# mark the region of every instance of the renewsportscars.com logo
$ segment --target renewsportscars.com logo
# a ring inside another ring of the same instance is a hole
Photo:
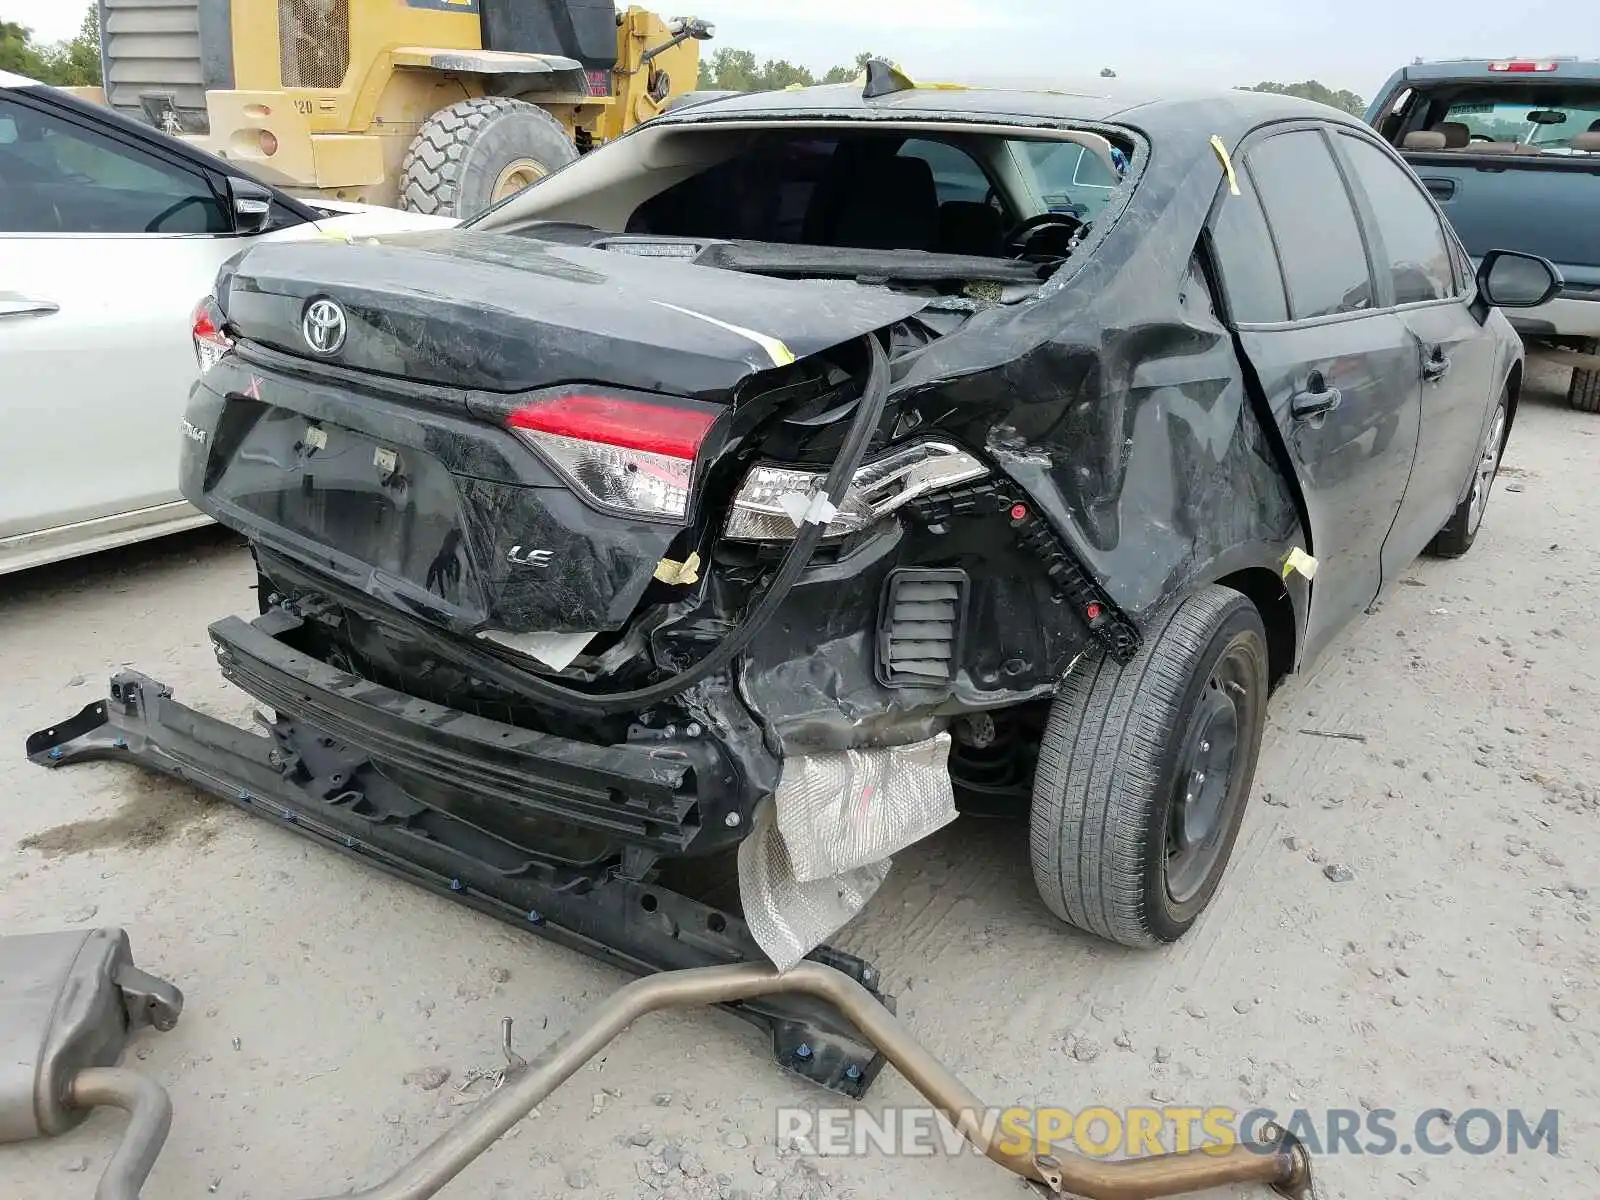
[[[1408,1114],[1388,1108],[1278,1111],[1166,1106],[1119,1109],[1096,1106],[1078,1110],[1018,1107],[959,1113],[961,1123],[1008,1155],[1073,1153],[1098,1158],[1193,1152],[1223,1154],[1242,1144],[1272,1154],[1276,1147],[1262,1142],[1269,1126],[1287,1130],[1314,1155],[1410,1155],[1559,1153],[1559,1111],[1427,1109]],[[944,1115],[929,1106],[868,1111],[860,1108],[780,1109],[777,1115],[777,1145],[824,1157],[979,1153]]]

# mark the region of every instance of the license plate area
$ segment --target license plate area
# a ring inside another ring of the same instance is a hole
[[[218,499],[301,538],[432,593],[454,607],[483,612],[485,600],[466,536],[462,499],[455,477],[437,459],[415,447],[390,444],[367,434],[281,408],[267,408],[245,433],[211,492]]]
[[[273,379],[274,404],[228,390],[218,392],[222,404],[204,485],[206,509],[219,520],[320,572],[468,634],[590,634],[621,629],[630,619],[679,529],[671,525],[604,514],[590,508],[526,446],[497,426]]]

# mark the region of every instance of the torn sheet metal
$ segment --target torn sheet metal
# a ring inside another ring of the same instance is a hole
[[[875,863],[927,837],[954,820],[957,815],[948,767],[950,735],[942,732],[931,739],[904,746],[845,750],[837,753],[792,754],[785,760],[775,800],[777,822],[797,881],[815,882]]]
[[[944,733],[910,745],[788,756],[775,797],[761,803],[752,835],[738,849],[740,895],[748,924],[759,945],[780,969],[788,969],[859,913],[887,876],[891,856],[949,824],[957,815],[948,768],[950,736]]]
[[[887,859],[828,879],[803,884],[795,878],[786,843],[778,828],[774,801],[770,797],[759,804],[750,835],[738,846],[738,867],[740,898],[745,920],[759,947],[780,970],[789,970],[864,908],[887,876],[891,864]]]

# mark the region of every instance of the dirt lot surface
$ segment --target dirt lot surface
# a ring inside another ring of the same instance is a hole
[[[1024,828],[966,820],[899,859],[883,892],[837,943],[877,960],[913,1031],[990,1102],[1066,1106],[1184,1105],[1393,1111],[1400,1144],[1424,1111],[1559,1114],[1560,1153],[1325,1155],[1318,1166],[1324,1197],[1600,1195],[1600,943],[1592,920],[1600,898],[1600,596],[1597,591],[1600,420],[1565,409],[1565,375],[1541,373],[1524,403],[1482,538],[1466,560],[1416,563],[1314,669],[1277,697],[1254,799],[1222,897],[1190,939],[1162,953],[1125,953],[1057,928],[1031,888]],[[0,929],[15,933],[108,923],[129,929],[139,962],[182,986],[188,1007],[176,1032],[140,1036],[136,1062],[173,1092],[176,1126],[148,1197],[306,1197],[374,1183],[465,1111],[456,1085],[497,1062],[500,1018],[515,1017],[518,1048],[530,1056],[623,981],[615,972],[386,878],[173,784],[99,763],[48,773],[22,760],[23,737],[94,699],[112,669],[132,663],[218,716],[245,719],[252,705],[218,678],[203,632],[210,619],[254,608],[248,557],[232,537],[213,531],[1,582]],[[793,1200],[914,1194],[936,1200],[1023,1196],[1021,1185],[979,1159],[810,1158],[778,1151],[777,1108],[827,1103],[825,1095],[777,1072],[757,1031],[724,1015],[650,1017],[442,1193],[449,1198],[781,1196]],[[105,1114],[52,1143],[0,1149],[7,1200],[87,1200],[122,1118]],[[911,1104],[915,1094],[886,1071],[868,1105]],[[1489,1127],[1478,1117],[1466,1138],[1481,1145]]]

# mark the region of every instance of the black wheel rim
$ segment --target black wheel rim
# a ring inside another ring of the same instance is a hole
[[[1224,851],[1239,801],[1238,772],[1243,755],[1242,738],[1247,727],[1251,685],[1254,677],[1248,648],[1235,641],[1216,663],[1194,706],[1180,747],[1167,831],[1165,871],[1167,894],[1179,906],[1193,899],[1207,885]]]

